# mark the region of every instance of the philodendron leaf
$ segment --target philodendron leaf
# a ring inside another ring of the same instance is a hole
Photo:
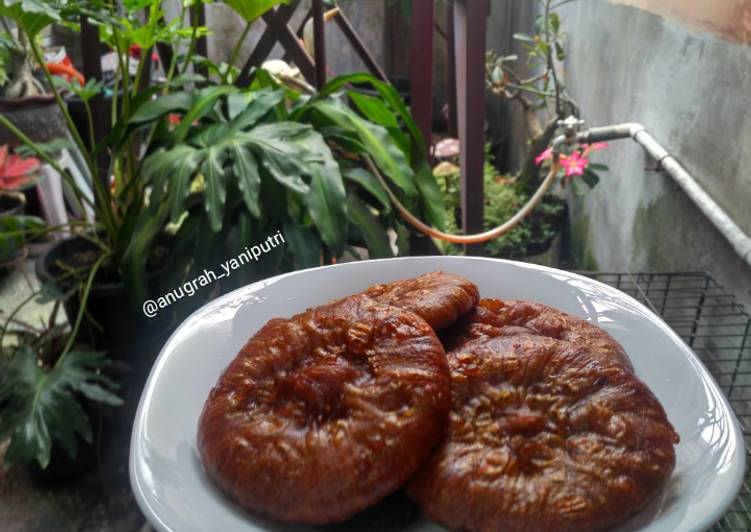
[[[339,101],[335,100],[320,100],[312,104],[313,108],[331,125],[337,126],[355,134],[379,168],[408,196],[413,197],[418,194],[413,180],[413,172],[407,159],[400,147],[390,136],[387,130],[381,126],[365,120]]]
[[[191,92],[176,92],[165,95],[163,95],[140,106],[136,112],[131,116],[128,122],[132,125],[138,125],[151,122],[165,116],[170,113],[187,112],[193,104],[195,97]]]
[[[284,223],[284,234],[289,248],[293,255],[293,262],[295,269],[301,269],[319,266],[321,261],[321,255],[320,242],[312,232],[308,228],[290,223]]]
[[[198,120],[210,112],[214,107],[219,99],[223,97],[237,92],[237,88],[230,86],[220,85],[222,86],[209,87],[199,90],[191,106],[176,128],[172,136],[173,140],[176,144],[182,142],[188,134],[191,127],[194,121]]]
[[[226,190],[224,180],[223,164],[225,157],[223,150],[217,147],[212,147],[207,149],[209,150],[201,168],[205,181],[205,207],[213,231],[218,232],[222,226],[223,209],[226,197]]]
[[[347,232],[347,220],[345,206],[345,192],[338,166],[332,166],[314,165],[310,191],[305,197],[310,214],[323,240],[336,257],[343,253]]]
[[[350,221],[360,229],[369,251],[370,258],[387,258],[395,256],[391,248],[388,236],[382,225],[365,204],[364,204],[353,194],[347,195],[347,215]]]
[[[351,168],[343,171],[344,179],[357,183],[365,190],[377,199],[387,214],[391,208],[389,197],[386,192],[374,176],[369,172],[361,168]]]
[[[288,3],[290,0],[224,0],[224,2],[246,21],[250,22],[259,17],[269,10],[278,5]]]
[[[28,37],[35,38],[38,33],[50,24],[60,20],[60,16],[58,9],[63,6],[55,5],[58,3],[47,0],[2,0],[0,3],[0,16],[11,18],[21,30],[25,32]]]
[[[252,152],[239,142],[233,142],[229,148],[232,161],[234,174],[238,182],[238,186],[243,196],[244,201],[251,215],[256,218],[260,218],[260,212],[259,201],[261,181],[258,165]]]
[[[53,444],[57,442],[71,458],[75,458],[77,451],[77,437],[89,442],[92,438],[91,424],[80,403],[78,393],[91,400],[115,406],[121,405],[122,401],[114,392],[116,385],[99,371],[110,362],[103,353],[78,351],[72,351],[62,358],[48,371],[39,366],[35,352],[27,348],[17,351],[6,367],[0,386],[0,439],[11,438],[5,457],[5,463],[37,461],[43,469],[49,464]]]
[[[408,109],[406,104],[394,87],[390,84],[382,81],[367,73],[357,73],[340,76],[329,81],[318,93],[321,97],[330,95],[347,85],[356,84],[364,84],[372,86],[389,106],[399,117],[401,121],[407,128],[418,151],[425,154],[426,150],[425,142],[419,129],[413,119]],[[346,92],[351,96],[354,91],[351,89]]]
[[[443,195],[439,188],[434,175],[427,163],[428,162],[424,162],[415,173],[415,182],[420,193],[421,205],[427,219],[432,226],[444,231],[446,227],[446,212]]]
[[[175,162],[178,164],[172,166],[171,181],[172,192],[169,196],[170,210],[170,218],[172,223],[176,223],[184,211],[184,203],[190,192],[190,184],[193,176],[202,160],[200,152],[189,152]]]
[[[283,100],[284,96],[284,90],[266,90],[258,90],[253,93],[243,93],[244,96],[251,95],[250,99],[246,101],[243,109],[238,111],[232,116],[233,108],[229,109],[232,121],[231,124],[232,131],[246,130],[256,125],[257,122]],[[230,101],[228,99],[228,108]]]

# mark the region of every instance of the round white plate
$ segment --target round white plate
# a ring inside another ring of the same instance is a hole
[[[369,286],[438,270],[464,275],[479,286],[482,297],[537,300],[586,319],[608,331],[625,348],[637,372],[661,401],[682,440],[677,447],[677,464],[665,496],[629,522],[622,530],[677,531],[707,529],[722,516],[740,489],[745,467],[743,442],[738,423],[724,396],[696,356],[660,318],[629,296],[602,283],[564,271],[522,263],[470,257],[413,257],[342,264],[291,273],[252,284],[212,301],[189,317],[165,344],[153,368],[140,401],[132,435],[130,455],[130,482],[142,511],[157,530],[174,532],[274,530],[283,528],[253,518],[222,496],[204,475],[196,449],[196,428],[202,406],[218,376],[252,334],[273,317],[287,317],[332,299],[358,292]],[[425,519],[409,525],[409,530],[439,529]]]

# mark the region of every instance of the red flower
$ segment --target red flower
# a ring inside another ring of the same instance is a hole
[[[40,162],[38,159],[31,157],[25,159],[16,154],[9,154],[7,145],[0,146],[0,189],[16,189],[31,181],[33,176],[29,175],[40,167]]]

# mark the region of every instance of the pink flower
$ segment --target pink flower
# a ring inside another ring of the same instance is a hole
[[[565,170],[566,177],[570,177],[574,175],[583,175],[585,169],[590,162],[584,157],[577,151],[576,151],[566,158],[561,160],[562,165]]]
[[[545,150],[539,155],[535,158],[535,164],[540,165],[542,161],[550,159],[552,156],[552,148],[548,148]]]
[[[584,149],[582,154],[586,157],[590,152],[595,151],[599,151],[604,149],[608,147],[608,144],[604,142],[598,142],[588,145],[582,145]]]

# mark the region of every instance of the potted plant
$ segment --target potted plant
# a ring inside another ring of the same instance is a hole
[[[103,373],[110,361],[100,352],[95,352],[74,343],[75,331],[69,331],[67,326],[56,324],[62,296],[49,286],[43,286],[10,314],[0,326],[0,441],[10,440],[5,453],[5,464],[21,463],[27,465],[33,477],[43,481],[58,481],[78,475],[93,462],[94,419],[91,415],[98,405],[119,406],[122,402],[116,394],[117,385]],[[44,302],[54,299],[55,303],[46,323],[39,327],[16,318],[22,306],[34,299]]]
[[[525,77],[514,66],[520,59],[515,55],[502,56],[490,51],[486,58],[486,86],[492,93],[519,104],[526,120],[527,154],[520,170],[514,176],[497,176],[491,161],[486,163],[485,182],[486,208],[486,224],[491,227],[503,221],[528,199],[540,185],[542,178],[541,169],[551,157],[547,149],[563,116],[578,115],[578,106],[566,89],[560,64],[565,58],[565,34],[562,29],[560,16],[554,11],[554,0],[543,0],[541,13],[534,22],[534,34],[517,33],[513,38],[520,42],[526,53],[526,68],[531,74]],[[485,251],[491,255],[555,265],[560,255],[561,239],[560,235],[565,223],[565,201],[552,193],[544,197],[539,208],[519,227],[503,237],[485,244]],[[598,172],[607,170],[606,166],[590,162],[589,155],[605,145],[573,149],[564,146],[567,151],[561,158],[562,187],[569,185],[576,195],[583,194],[599,182]],[[443,192],[450,197],[455,193],[450,182],[453,178],[452,172],[438,168],[438,172],[447,173]]]
[[[157,1],[153,1],[146,21],[135,11],[113,16],[108,10],[85,12],[101,26],[100,32],[122,60],[115,78],[123,94],[112,129],[103,139],[81,139],[45,64],[40,67],[92,178],[95,200],[90,200],[67,173],[58,166],[46,146],[36,143],[1,114],[0,121],[37,155],[61,173],[81,204],[88,204],[95,213],[96,223],[73,222],[78,236],[55,245],[38,263],[39,277],[56,281],[62,291],[74,291],[65,306],[71,323],[77,323],[96,348],[111,348],[168,331],[175,311],[189,311],[221,286],[206,287],[197,297],[182,297],[168,308],[161,308],[157,318],[147,317],[141,309],[144,302],[178,288],[184,293],[200,271],[216,268],[256,242],[280,232],[288,238],[262,261],[253,261],[221,281],[224,287],[242,281],[257,279],[289,269],[317,265],[340,256],[353,239],[367,244],[374,256],[391,256],[386,229],[400,227],[375,179],[361,168],[357,159],[367,152],[399,189],[404,200],[437,224],[441,222],[440,194],[424,158],[412,154],[422,141],[401,100],[392,88],[364,75],[335,79],[317,94],[300,93],[259,70],[251,87],[217,84],[190,72],[191,57],[175,57],[164,80],[142,84],[151,77],[141,61],[131,84],[126,51],[135,43],[147,51],[160,42],[193,41],[200,31],[165,22]],[[369,82],[378,90],[380,107],[355,111],[346,102],[353,82]],[[102,89],[92,79],[84,86],[68,84],[85,101]],[[32,26],[33,12],[15,22],[31,35],[48,18]],[[54,13],[57,17],[70,16],[77,8],[70,5],[68,11]],[[102,154],[109,155],[106,169],[96,160]],[[40,56],[35,39],[29,39],[33,53]],[[149,364],[152,357],[138,350]]]
[[[518,226],[509,232],[484,244],[483,249],[485,255],[493,257],[519,260],[552,266],[556,266],[560,258],[560,237],[566,213],[566,206],[563,200],[553,195],[548,195],[542,203]],[[493,163],[493,159],[490,153],[490,145],[486,145],[486,151],[483,177],[484,187],[484,224],[486,230],[498,226],[513,216],[529,199],[519,185],[517,177],[512,175],[500,175]],[[455,158],[438,164],[433,170],[445,199],[448,215],[449,233],[459,233],[461,216],[460,207],[460,169]],[[462,250],[460,246],[443,242],[437,242],[439,249],[446,254],[461,254]]]
[[[40,58],[34,56],[32,43],[29,39],[38,37],[38,32],[33,32],[33,37],[19,27],[12,27],[11,22],[24,15],[24,10],[49,11],[55,8],[36,1],[24,8],[18,3],[3,2],[0,6],[0,24],[2,28],[0,35],[0,112],[17,127],[37,142],[46,142],[59,137],[65,132],[65,126],[60,113],[42,81],[38,78],[35,64]],[[0,128],[0,143],[4,144],[15,140],[11,132],[4,128]]]

